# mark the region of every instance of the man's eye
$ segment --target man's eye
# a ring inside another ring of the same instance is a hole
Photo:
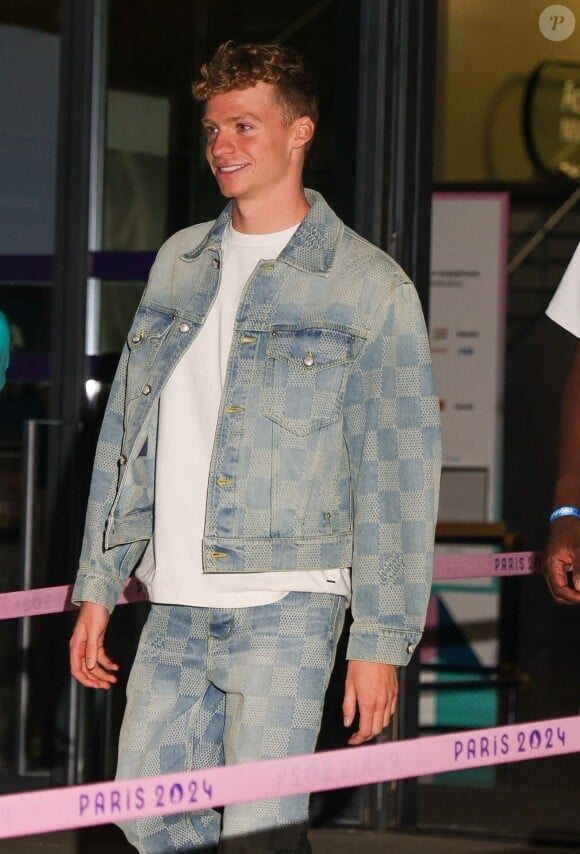
[[[253,129],[251,125],[241,123],[239,124],[238,125],[238,130],[242,132],[247,132]]]
[[[217,129],[215,127],[205,126],[204,130],[205,130],[206,135],[208,138],[215,135],[217,133]]]

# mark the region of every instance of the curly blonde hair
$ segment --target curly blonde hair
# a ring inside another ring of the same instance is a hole
[[[315,80],[298,51],[290,47],[273,44],[249,44],[237,45],[231,40],[218,47],[212,59],[200,68],[201,77],[193,85],[193,94],[198,101],[206,101],[215,95],[255,86],[259,81],[273,85],[277,101],[281,108],[283,120],[288,125],[301,116],[307,115],[316,124],[318,120],[318,102]]]

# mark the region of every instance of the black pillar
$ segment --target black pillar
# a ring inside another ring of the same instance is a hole
[[[60,425],[50,447],[47,492],[48,523],[47,544],[47,577],[51,586],[73,581],[78,561],[92,456],[87,426],[86,369],[86,329],[87,285],[89,274],[89,231],[91,192],[91,137],[95,104],[93,85],[95,61],[95,31],[102,8],[101,0],[61,0],[61,32],[56,217],[53,295],[51,325],[51,382],[50,415]],[[54,724],[53,776],[56,782],[76,783],[82,773],[84,748],[79,737],[79,705],[85,701],[68,674],[67,649],[69,626],[55,623],[52,646],[60,648],[58,674],[51,678],[60,711]]]
[[[405,269],[417,287],[426,314],[428,306],[435,80],[437,3],[432,0],[361,0],[361,20],[360,75],[355,226],[357,231],[390,253]]]
[[[51,467],[59,484],[53,484],[62,533],[53,544],[51,567],[54,582],[71,580],[78,557],[82,514],[84,509],[85,460],[79,458],[83,425],[86,414],[86,379],[85,354],[87,282],[89,274],[88,237],[89,233],[91,137],[95,0],[61,0],[62,19],[60,64],[59,141],[57,184],[54,281],[52,311],[51,371],[52,375],[50,410],[52,417],[61,423],[59,439],[51,460]]]
[[[429,289],[433,144],[437,3],[432,0],[361,0],[360,76],[355,221],[357,231],[390,253],[401,265],[415,283],[426,315],[428,311]],[[397,727],[398,738],[412,738],[418,735],[418,664],[414,661],[400,672],[401,687]],[[416,780],[407,780],[397,784],[395,800],[395,824],[402,826],[416,824]],[[384,817],[379,817],[379,824],[386,824]]]

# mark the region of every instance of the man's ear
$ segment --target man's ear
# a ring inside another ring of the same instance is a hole
[[[315,128],[314,122],[307,116],[303,116],[296,120],[294,142],[296,148],[301,148],[308,145],[314,136]]]

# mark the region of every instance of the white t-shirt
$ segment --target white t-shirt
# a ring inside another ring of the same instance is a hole
[[[552,320],[580,339],[580,244],[579,244],[547,309],[546,313]]]
[[[202,551],[209,472],[215,432],[238,305],[246,282],[259,261],[275,258],[285,246],[297,227],[266,235],[241,234],[230,226],[225,231],[222,243],[221,279],[217,296],[202,328],[176,367],[161,394],[156,459],[155,516],[153,540],[136,574],[146,587],[150,600],[159,603],[207,607],[246,607],[276,602],[290,591],[330,592],[350,598],[350,570],[346,568],[332,570],[212,574],[203,574]]]

